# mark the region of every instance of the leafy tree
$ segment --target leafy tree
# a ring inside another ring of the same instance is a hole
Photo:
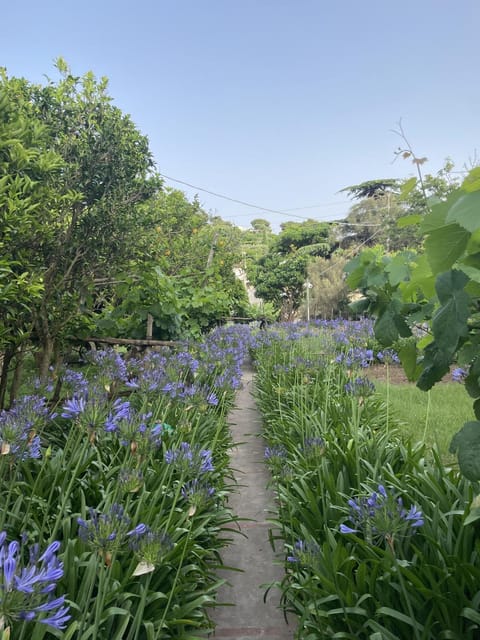
[[[293,251],[298,250],[307,255],[327,257],[331,251],[331,247],[329,240],[330,225],[327,223],[322,223],[311,219],[300,223],[296,222],[286,222],[281,225],[281,231],[275,240],[274,247],[278,252],[285,254]]]
[[[217,217],[212,219],[202,210],[197,199],[190,203],[183,192],[173,189],[162,189],[144,205],[147,217],[154,223],[154,240],[150,252],[151,260],[161,268],[162,274],[174,284],[179,312],[177,321],[165,324],[160,307],[155,307],[157,313],[148,312],[153,315],[155,324],[162,328],[162,337],[178,338],[196,335],[217,323],[222,316],[237,315],[247,303],[246,291],[242,283],[235,278],[233,267],[240,259],[241,230]],[[137,282],[143,281],[138,271],[135,277]]]
[[[133,266],[125,274],[119,274],[118,282],[114,288],[114,294],[108,302],[96,322],[95,332],[99,335],[114,337],[140,339],[145,337],[147,320],[150,315],[153,322],[152,338],[161,340],[179,337],[181,319],[180,314],[180,302],[174,281],[162,272],[159,267],[143,267],[140,271]]]
[[[341,246],[346,247],[356,243],[368,246],[383,244],[387,251],[397,251],[421,246],[422,238],[416,226],[405,223],[402,219],[409,215],[416,216],[417,221],[428,212],[430,206],[439,201],[445,201],[448,196],[459,185],[452,175],[453,164],[447,159],[441,170],[436,174],[422,174],[422,179],[412,178],[404,180],[389,179],[369,181],[343,189],[358,201],[351,209],[341,230]]]
[[[345,220],[347,224],[342,227],[341,247],[345,247],[357,244],[372,246],[380,242],[385,244],[388,250],[391,245],[396,245],[396,238],[398,233],[395,220],[404,215],[404,210],[392,193],[388,193],[364,199],[353,205]]]
[[[370,250],[358,256],[347,265],[348,279],[350,285],[361,290],[365,298],[356,306],[376,316],[375,331],[378,339],[387,346],[402,338],[400,357],[407,374],[422,390],[428,390],[448,372],[452,363],[456,362],[468,371],[465,383],[466,389],[472,398],[476,420],[466,423],[453,439],[451,446],[452,452],[457,452],[461,470],[471,481],[480,479],[480,217],[480,168],[475,168],[469,174],[460,187],[454,190],[445,201],[433,205],[429,213],[421,216],[420,230],[424,237],[424,253],[408,252],[391,256],[381,255]]]
[[[57,190],[52,186],[65,166],[60,156],[48,148],[49,137],[47,128],[33,115],[28,105],[23,105],[17,83],[10,82],[2,69],[0,73],[0,319],[0,350],[2,354],[0,384],[0,408],[4,406],[8,375],[12,364],[16,364],[11,391],[11,400],[14,396],[19,380],[24,351],[33,328],[32,317],[33,310],[40,305],[45,291],[44,274],[41,257],[43,249],[52,241],[53,231],[51,221],[59,228],[62,223],[55,212],[75,202],[75,194]]]
[[[329,259],[318,257],[308,264],[307,273],[307,280],[312,286],[309,293],[310,311],[310,317],[315,317],[330,318],[341,315],[346,311],[349,301],[348,297],[350,290],[346,282],[344,268],[347,262],[341,250],[332,254]],[[307,317],[304,311],[302,316]]]
[[[311,220],[300,223],[296,222],[287,222],[281,225],[281,231],[273,240],[267,253],[258,259],[249,272],[249,278],[255,288],[257,296],[276,305],[281,320],[292,320],[301,304],[304,291],[304,286],[307,276],[307,266],[314,256],[326,256],[330,255],[332,248],[329,240],[330,236],[330,225]]]
[[[286,255],[276,252],[270,252],[258,261],[252,280],[255,287],[256,295],[267,302],[272,302],[280,311],[280,320],[289,321],[293,319],[296,311],[300,306],[303,293],[303,286],[306,280],[307,256],[297,253]]]
[[[255,233],[261,234],[262,236],[267,235],[272,233],[271,225],[269,221],[261,218],[251,220],[250,224]]]
[[[2,76],[1,86],[11,109],[15,109],[17,118],[40,124],[47,137],[44,141],[45,148],[61,161],[61,169],[50,177],[51,200],[36,208],[35,214],[38,225],[42,230],[39,236],[31,232],[23,247],[23,260],[31,265],[42,280],[42,298],[31,308],[33,333],[38,346],[38,363],[40,375],[45,376],[53,356],[60,351],[61,344],[86,301],[93,295],[96,282],[107,280],[135,255],[139,235],[143,233],[140,204],[149,198],[160,184],[150,176],[152,165],[147,139],[138,132],[131,120],[112,104],[107,92],[106,80],[97,81],[91,72],[80,78],[73,77],[64,63],[58,62],[61,78],[57,83],[50,81],[44,86],[32,84],[25,80]]]
[[[363,182],[357,185],[353,185],[346,187],[339,192],[343,193],[346,192],[352,197],[357,200],[360,200],[372,198],[383,198],[388,193],[398,193],[399,184],[399,180],[395,179],[390,179],[380,179]]]

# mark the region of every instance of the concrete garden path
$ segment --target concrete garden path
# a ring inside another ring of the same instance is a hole
[[[238,484],[237,492],[232,495],[229,505],[240,518],[249,519],[240,523],[242,535],[233,533],[233,543],[223,551],[222,556],[225,565],[238,568],[243,571],[220,570],[218,575],[229,581],[220,589],[217,602],[234,604],[213,609],[212,617],[217,626],[211,640],[255,640],[261,638],[273,640],[290,640],[294,638],[295,622],[291,614],[287,624],[279,604],[281,595],[279,589],[271,589],[265,603],[264,596],[266,589],[261,586],[283,578],[283,567],[277,563],[267,535],[271,526],[267,521],[274,506],[273,493],[266,489],[270,476],[264,461],[265,444],[261,437],[261,418],[252,395],[253,370],[246,364],[242,380],[243,386],[237,393],[236,405],[229,417],[234,445],[231,452],[231,465],[235,471],[235,477]]]

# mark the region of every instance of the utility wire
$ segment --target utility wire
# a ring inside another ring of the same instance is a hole
[[[177,183],[185,185],[189,187],[209,194],[241,205],[271,213],[283,215],[289,215],[283,211],[268,208],[260,206],[240,200],[199,187],[188,182],[173,178],[161,173],[160,174],[161,176],[167,179]],[[293,216],[304,220],[304,216],[292,215]]]
[[[208,194],[220,198],[258,210],[271,213],[297,218],[303,220],[309,220],[309,218],[291,213],[289,212],[293,211],[311,208],[315,208],[321,206],[329,206],[338,203],[331,203],[327,205],[312,205],[308,207],[304,207],[282,210],[271,209],[250,203],[221,194],[192,184],[185,181],[168,176],[166,174],[160,173],[159,175],[166,179],[176,183],[178,183]],[[377,226],[379,227],[384,225],[380,224],[367,224],[369,225],[340,221],[324,221],[327,222],[335,222],[335,224],[341,224],[351,226]],[[233,216],[225,216],[229,218]]]

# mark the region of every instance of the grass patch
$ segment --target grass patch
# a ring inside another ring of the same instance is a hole
[[[452,459],[448,449],[452,436],[461,428],[464,422],[475,419],[472,407],[472,401],[461,384],[445,382],[437,385],[427,392],[422,391],[413,384],[390,384],[375,380],[376,392],[386,401],[388,397],[390,414],[401,422],[401,430],[416,441],[424,441],[430,447],[436,445],[444,459]]]

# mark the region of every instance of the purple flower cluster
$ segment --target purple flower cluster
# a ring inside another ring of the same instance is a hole
[[[15,402],[10,410],[5,410],[0,413],[0,433],[1,455],[10,455],[18,459],[39,458],[41,454],[40,447],[40,438],[36,431],[43,427],[47,422],[55,417],[48,408],[45,398],[34,395],[25,395]]]
[[[390,364],[394,363],[395,364],[399,364],[400,360],[397,353],[392,349],[385,349],[382,351],[377,352],[376,357],[381,363]]]
[[[129,547],[135,553],[139,560],[151,566],[151,571],[157,565],[164,560],[165,556],[173,549],[174,545],[167,533],[163,532],[152,531],[148,525],[140,524],[131,531],[126,534],[129,539]]]
[[[385,540],[393,548],[394,537],[404,537],[413,533],[424,524],[422,512],[413,504],[408,510],[404,507],[402,498],[386,491],[385,487],[379,483],[378,489],[367,496],[362,496],[348,500],[349,510],[349,519],[352,525],[340,524],[340,532],[344,534],[362,534],[369,543],[378,545]]]
[[[357,344],[365,344],[374,337],[373,322],[370,318],[365,318],[353,321],[340,318],[331,320],[316,320],[315,325],[327,330],[336,344],[342,344],[346,345]]]
[[[451,374],[452,380],[452,381],[462,383],[465,379],[468,374],[468,371],[460,367],[458,367],[453,369]]]
[[[119,472],[118,481],[120,488],[124,490],[127,493],[134,493],[138,491],[144,482],[144,477],[143,473],[140,469],[122,468]]]
[[[323,454],[325,447],[325,442],[323,438],[318,436],[312,437],[306,437],[302,449],[303,453],[307,456],[313,456],[319,454]]]
[[[264,456],[265,459],[271,462],[274,461],[284,460],[287,456],[287,451],[283,445],[274,445],[265,447]]]
[[[83,395],[88,389],[89,384],[87,379],[82,372],[69,369],[65,369],[62,374],[62,379],[63,383],[67,388],[74,395]]]
[[[119,431],[119,425],[124,421],[129,421],[132,413],[130,402],[117,398],[113,403],[105,420],[104,425],[105,431],[110,432],[115,432]]]
[[[211,390],[219,390],[236,389],[240,385],[242,364],[252,343],[252,335],[249,327],[245,325],[236,325],[238,326],[220,327],[211,332],[198,347],[199,371],[203,371],[204,375],[211,378]]]
[[[127,365],[127,370],[125,383],[127,387],[139,390],[144,393],[149,393],[159,389],[167,382],[166,369],[168,359],[165,355],[155,352],[149,352],[141,358],[129,359]]]
[[[85,520],[81,518],[77,519],[79,527],[79,537],[85,542],[94,548],[103,552],[113,552],[118,550],[122,545],[125,540],[131,522],[130,518],[126,515],[122,506],[118,504],[113,504],[108,512],[102,513],[92,508],[89,509],[89,520]]]
[[[374,352],[372,349],[368,349],[361,347],[354,347],[344,352],[339,353],[336,357],[336,363],[344,364],[348,367],[359,366],[362,368],[367,368],[374,362]]]
[[[287,449],[281,444],[275,444],[265,447],[264,458],[268,465],[270,472],[275,476],[285,476],[289,473],[289,469],[287,459]]]
[[[23,545],[17,541],[7,542],[7,533],[3,530],[0,534],[0,618],[9,624],[16,620],[35,621],[59,629],[63,629],[70,618],[69,607],[65,605],[65,595],[55,598],[53,594],[57,586],[58,581],[64,576],[63,564],[56,556],[60,546],[59,542],[52,542],[40,556],[39,544],[32,545],[29,550],[29,560],[25,563],[23,557]]]
[[[291,554],[286,557],[288,563],[298,563],[307,566],[312,566],[318,558],[320,550],[318,544],[314,541],[297,540]]]
[[[172,399],[179,399],[191,403],[200,405],[205,404],[212,406],[217,406],[219,402],[217,395],[212,391],[203,385],[189,384],[180,380],[166,382],[160,390]]]
[[[351,380],[344,385],[344,389],[347,394],[355,396],[366,397],[373,394],[375,390],[375,386],[368,378],[364,377],[358,377],[352,380]]]
[[[215,495],[215,489],[206,482],[195,477],[194,479],[189,481],[182,486],[181,493],[182,497],[192,505],[199,507],[205,506]]]
[[[209,472],[214,471],[214,467],[212,459],[212,454],[210,450],[199,448],[201,447],[192,447],[188,442],[182,442],[178,448],[174,449],[168,449],[165,453],[164,458],[166,463],[175,467],[175,469],[182,473],[196,476]]]
[[[113,404],[111,410],[104,423],[105,431],[115,434],[118,438],[122,446],[130,447],[131,451],[140,456],[148,456],[158,450],[162,444],[162,436],[170,427],[162,423],[157,423],[151,420],[153,412],[141,413],[136,410],[127,402],[118,399]]]
[[[127,373],[127,369],[124,358],[119,352],[112,348],[98,351],[90,352],[88,356],[89,361],[96,366],[96,371],[95,378],[99,386],[110,388],[111,385],[116,382],[122,382],[126,379]]]

